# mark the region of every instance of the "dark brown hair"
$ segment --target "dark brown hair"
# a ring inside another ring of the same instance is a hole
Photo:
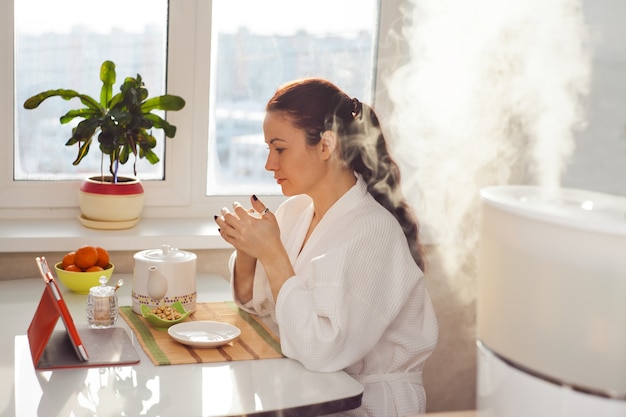
[[[425,270],[425,261],[423,249],[418,237],[419,225],[413,211],[402,194],[400,184],[400,172],[398,166],[389,153],[378,119],[372,108],[351,98],[335,85],[323,79],[310,78],[291,82],[281,87],[269,101],[266,107],[266,112],[280,112],[286,115],[295,127],[305,132],[307,145],[314,146],[318,144],[324,131],[331,130],[338,136],[341,158],[351,169],[361,175],[367,185],[368,192],[384,207],[392,213],[402,227],[414,260],[421,269]]]

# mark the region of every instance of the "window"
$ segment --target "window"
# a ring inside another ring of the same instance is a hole
[[[311,7],[291,2],[250,2],[244,8],[240,2],[191,0],[125,0],[124,6],[106,5],[117,15],[131,4],[138,4],[142,11],[142,29],[128,28],[121,43],[111,35],[102,35],[99,19],[91,19],[82,27],[64,28],[65,32],[96,28],[96,33],[71,37],[75,54],[69,57],[53,52],[58,44],[53,35],[15,35],[21,30],[22,0],[13,0],[0,4],[0,40],[2,59],[0,65],[0,134],[7,139],[17,137],[17,142],[0,141],[0,157],[4,162],[0,168],[0,215],[22,217],[72,216],[77,206],[77,185],[83,175],[67,176],[76,152],[63,146],[67,126],[57,123],[63,110],[50,110],[51,116],[44,116],[41,109],[21,112],[22,101],[30,95],[50,88],[65,87],[92,95],[99,94],[97,78],[100,62],[110,58],[118,64],[116,89],[123,77],[140,72],[153,96],[166,92],[184,97],[188,104],[183,111],[168,113],[166,119],[178,127],[176,138],[166,140],[162,153],[165,162],[154,167],[146,163],[137,167],[146,187],[146,217],[203,216],[250,194],[276,194],[280,191],[263,168],[266,152],[261,135],[263,110],[266,101],[279,85],[292,79],[307,76],[326,76],[360,100],[374,102],[376,79],[376,62],[386,55],[377,44],[379,19],[381,33],[397,22],[399,1],[386,2],[354,0],[328,6],[318,3]],[[45,42],[45,54],[35,54],[41,66],[51,67],[58,79],[47,75],[39,82],[25,63],[23,47]],[[84,49],[85,43],[106,37],[119,58],[109,57],[103,48]],[[78,76],[69,76],[55,63],[70,60],[70,70],[84,78],[86,88],[71,84]],[[29,141],[38,132],[55,130],[46,147]],[[137,60],[128,58],[143,37],[150,35],[155,39],[140,48],[141,54]],[[94,161],[79,168],[99,172],[99,153],[92,150]],[[30,19],[48,16],[44,8],[28,6]],[[20,79],[37,84],[29,91],[23,93]],[[84,2],[76,2],[71,15],[78,15]],[[165,12],[167,15],[167,33],[163,33]],[[147,9],[159,11],[154,16],[144,13]],[[37,123],[23,117],[44,118]],[[314,17],[316,11],[324,11],[323,17]],[[113,22],[99,11],[105,22]],[[84,60],[86,70],[77,66]],[[91,17],[94,11],[85,6]]]
[[[212,125],[209,137],[214,151],[209,153],[207,194],[228,194],[239,190],[243,193],[253,185],[258,193],[279,193],[280,189],[274,182],[272,174],[264,170],[267,147],[263,140],[262,125],[265,104],[279,85],[291,80],[309,76],[317,76],[331,80],[348,93],[366,102],[371,102],[374,72],[374,54],[378,9],[376,0],[367,0],[338,2],[330,0],[319,2],[298,3],[288,0],[275,0],[260,2],[256,0],[218,1],[213,3],[212,20],[212,104],[210,108]]]
[[[100,64],[107,59],[115,62],[117,78],[114,88],[114,95],[126,76],[141,74],[152,97],[164,94],[165,86],[167,31],[167,0],[109,0],[106,7],[100,8],[98,21],[86,23],[86,17],[93,14],[93,6],[81,0],[60,0],[53,2],[38,0],[20,0],[15,3],[15,70],[16,124],[14,154],[14,179],[18,181],[31,180],[79,180],[88,175],[100,172],[101,158],[95,141],[87,157],[77,166],[71,166],[78,152],[78,146],[67,147],[63,145],[71,135],[71,129],[80,121],[76,118],[71,125],[60,125],[58,118],[69,110],[83,107],[77,98],[67,101],[59,97],[49,98],[35,110],[25,110],[22,105],[27,98],[42,91],[59,88],[71,89],[98,99],[101,85],[99,78]],[[138,159],[137,169],[143,179],[163,179],[163,164],[152,165],[143,159]],[[163,133],[159,131],[154,133],[158,140],[156,153],[163,160]],[[133,174],[132,162],[120,167],[123,174]]]

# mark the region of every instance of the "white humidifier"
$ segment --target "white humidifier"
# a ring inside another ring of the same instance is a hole
[[[477,407],[479,417],[626,417],[626,198],[572,189],[549,190],[531,186],[497,186],[481,190],[482,214],[477,309],[478,376],[477,385]]]

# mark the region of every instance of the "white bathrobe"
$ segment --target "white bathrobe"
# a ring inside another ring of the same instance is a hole
[[[286,200],[275,213],[281,229],[281,238],[288,252],[296,274],[284,283],[275,303],[262,264],[257,264],[252,301],[240,306],[249,312],[263,316],[270,315],[278,325],[282,351],[288,357],[299,361],[308,369],[325,372],[344,370],[365,386],[362,407],[345,414],[353,416],[400,416],[425,412],[425,397],[421,377],[422,366],[435,347],[438,335],[438,326],[431,302],[424,286],[423,275],[411,256],[405,236],[397,220],[368,193],[363,180],[359,177],[357,183],[328,210],[299,253],[313,215],[312,201],[308,196],[300,195]],[[234,264],[235,252],[231,260],[231,271]]]

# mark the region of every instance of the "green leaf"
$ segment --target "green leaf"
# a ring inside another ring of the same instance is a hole
[[[131,147],[127,144],[125,144],[122,148],[122,149],[119,156],[119,160],[121,164],[125,164],[128,160],[131,152]]]
[[[73,145],[78,142],[87,141],[91,142],[93,136],[100,125],[100,121],[97,119],[88,119],[82,121],[73,129],[72,133],[72,137],[67,141],[65,145],[69,146]]]
[[[88,154],[91,143],[91,139],[87,141],[86,141],[79,147],[79,151],[77,157],[73,163],[73,165],[78,165],[87,154]]]
[[[123,107],[123,101],[124,97],[122,93],[117,93],[116,95],[112,97],[109,103],[108,109],[111,110],[119,107]]]
[[[77,143],[78,143],[78,139],[77,139],[73,136],[66,141],[65,146],[71,146]]]
[[[147,159],[149,163],[153,165],[159,162],[160,160],[156,154],[150,149],[146,149],[142,148],[143,152],[143,157]]]
[[[162,129],[167,137],[173,138],[176,133],[176,126],[170,124],[159,116],[155,114],[150,113],[148,114],[144,114],[144,118],[151,120],[153,124],[154,128]]]
[[[152,135],[148,133],[145,131],[143,131],[139,141],[140,146],[145,149],[151,149],[156,147],[157,143],[156,138]]]
[[[87,108],[83,108],[85,109],[69,110],[65,115],[61,116],[60,120],[61,124],[65,124],[77,117],[81,117],[86,119],[88,118],[99,117],[102,113],[98,110],[91,109]]]
[[[109,108],[109,102],[113,95],[113,86],[116,80],[115,64],[111,61],[106,60],[102,63],[100,71],[100,79],[103,84],[101,89],[100,98],[100,103],[103,108]]]
[[[113,142],[112,138],[112,134],[108,131],[102,130],[98,136],[98,142],[100,143],[99,147],[102,153],[110,155],[116,150],[116,146]]]
[[[143,102],[141,106],[141,110],[145,113],[154,110],[166,110],[177,111],[181,109],[185,106],[185,100],[181,97],[173,95],[161,95],[163,96],[154,97]]]
[[[36,108],[45,100],[51,97],[58,96],[66,100],[69,100],[73,98],[79,98],[82,103],[88,107],[94,109],[101,109],[99,103],[89,96],[81,94],[73,90],[61,89],[54,90],[50,90],[43,92],[31,97],[24,102],[24,109],[32,109]]]

